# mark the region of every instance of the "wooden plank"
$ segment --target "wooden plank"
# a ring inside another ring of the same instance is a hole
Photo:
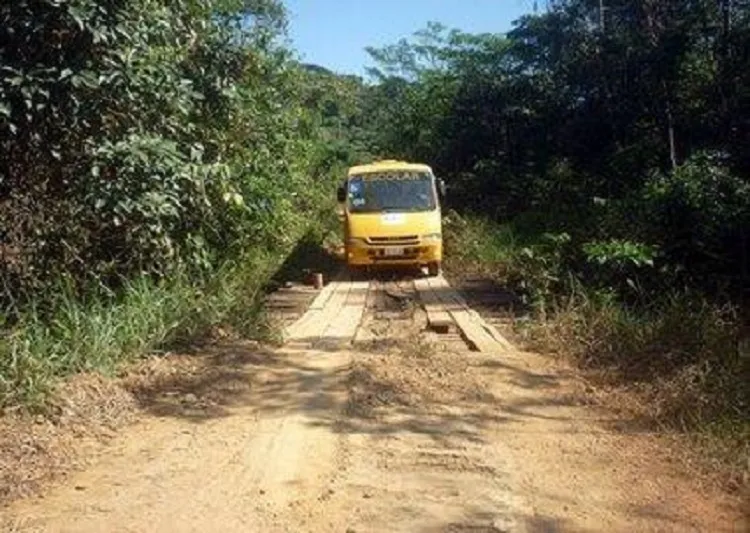
[[[350,286],[348,281],[337,282],[337,287],[324,307],[319,310],[313,310],[311,313],[311,319],[304,328],[295,335],[295,340],[309,340],[312,342],[319,338],[343,305],[349,293]]]
[[[348,280],[344,279],[343,280],[331,282],[326,288],[330,293],[321,299],[324,303],[312,307],[294,324],[285,331],[284,337],[286,342],[297,341],[310,338],[320,337],[331,315],[335,313],[343,304],[350,288]]]
[[[342,275],[342,279],[330,283],[330,294],[321,304],[310,308],[301,319],[292,327],[287,330],[285,339],[287,344],[300,344],[307,348],[340,349],[346,344],[352,342],[361,321],[365,308],[369,282],[352,282],[347,275]]]
[[[335,283],[340,283],[346,279],[346,276],[343,271],[339,271],[328,284],[324,286],[322,290],[318,294],[308,308],[314,310],[321,310],[331,297],[336,287]]]
[[[482,328],[475,322],[465,310],[451,311],[451,313],[467,343],[475,350],[485,353],[496,353],[503,352],[504,348],[499,344]]]
[[[368,283],[367,291],[365,298],[362,320],[358,326],[353,341],[354,345],[359,345],[366,344],[372,341],[375,337],[374,333],[369,327],[368,319],[372,318],[372,315],[366,316],[365,311],[374,309],[378,292],[379,292],[375,286],[376,282]]]
[[[428,279],[428,284],[446,308],[455,322],[458,326],[466,342],[472,349],[482,352],[492,352],[496,351],[498,347],[492,338],[483,328],[479,327],[469,312],[468,306],[458,294],[448,283],[442,275],[437,277]]]
[[[507,340],[493,325],[486,321],[473,309],[468,309],[468,312],[474,322],[477,324],[489,334],[493,338],[495,342],[502,346],[506,352],[514,352],[515,348],[510,341]]]
[[[479,313],[472,309],[458,291],[451,287],[447,281],[441,276],[430,280],[431,285],[436,288],[439,295],[444,298],[451,311],[454,312],[465,311],[473,322],[482,329],[498,343],[502,345],[506,350],[512,351],[516,348],[491,324],[485,320]]]
[[[470,308],[466,302],[457,291],[450,286],[443,276],[428,278],[427,283],[431,290],[442,303],[444,307],[451,316],[461,331],[467,343],[475,350],[488,353],[512,353],[514,349],[511,343],[504,338],[493,326],[485,321],[477,312]]]
[[[344,271],[339,271],[330,283],[323,287],[313,300],[304,314],[296,321],[292,324],[286,327],[282,333],[284,340],[300,336],[301,332],[305,330],[310,322],[315,320],[319,312],[321,312],[336,290],[339,290],[342,282],[346,281],[347,278]]]
[[[366,304],[369,282],[348,282],[349,290],[345,300],[335,313],[330,316],[330,320],[321,334],[319,340],[328,348],[340,348],[353,341],[363,317]]]
[[[454,324],[454,320],[445,308],[440,298],[433,288],[425,278],[416,279],[414,283],[427,315],[428,325],[432,330],[441,333],[448,333]]]

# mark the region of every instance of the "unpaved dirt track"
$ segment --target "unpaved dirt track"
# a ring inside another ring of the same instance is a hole
[[[574,381],[539,357],[510,350],[470,351],[466,332],[431,333],[426,327],[428,318],[419,301],[426,298],[424,282],[376,280],[371,283],[341,279],[325,287],[303,318],[288,328],[285,348],[273,350],[237,343],[218,347],[221,368],[189,396],[154,398],[153,408],[88,470],[75,475],[37,499],[18,502],[3,511],[5,527],[24,532],[279,532],[474,532],[745,531],[744,526],[719,495],[702,492],[672,470],[648,436],[622,436],[607,430],[603,415],[577,403]],[[491,343],[491,337],[445,285],[438,283],[435,295],[453,315],[469,324],[481,343]]]

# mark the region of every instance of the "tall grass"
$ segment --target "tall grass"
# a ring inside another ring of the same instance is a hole
[[[624,388],[636,402],[637,415],[657,428],[690,436],[707,458],[725,465],[733,487],[750,483],[750,346],[735,309],[711,303],[701,295],[684,291],[654,296],[648,308],[628,308],[614,299],[581,289],[577,294],[558,299],[554,311],[544,320],[526,326],[532,348],[565,355],[601,383]]]
[[[650,309],[628,308],[612,299],[581,291],[576,296],[562,299],[550,319],[544,323],[537,323],[532,332],[532,339],[537,347],[570,355],[581,367],[599,371],[601,376],[612,382],[639,384],[649,397],[650,410],[656,418],[682,429],[690,429],[726,416],[734,418],[747,417],[750,404],[750,356],[734,308],[713,305],[699,295],[686,292],[676,292],[656,298]]]
[[[257,335],[263,326],[259,318],[261,311],[257,296],[282,259],[279,253],[257,252],[241,260],[229,263],[199,279],[183,273],[159,282],[144,277],[127,282],[117,295],[92,288],[83,299],[61,282],[52,304],[53,312],[43,314],[32,309],[0,341],[0,407],[25,406],[33,409],[42,407],[48,392],[58,378],[84,371],[112,372],[123,362],[159,349],[192,341],[219,324],[229,324],[244,335]]]

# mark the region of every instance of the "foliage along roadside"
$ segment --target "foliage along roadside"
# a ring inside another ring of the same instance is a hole
[[[40,405],[56,377],[83,370],[112,370],[119,361],[199,334],[220,320],[239,321],[244,328],[252,326],[253,295],[267,281],[273,269],[304,235],[324,236],[336,221],[332,196],[334,173],[352,157],[345,144],[335,151],[329,147],[341,130],[334,127],[337,106],[347,98],[346,86],[335,78],[300,65],[282,42],[286,13],[278,0],[129,0],[113,3],[90,0],[20,1],[0,5],[0,149],[5,154],[0,165],[0,309],[0,406]]]
[[[747,490],[750,473],[750,424],[747,415],[750,398],[750,346],[737,305],[719,305],[695,290],[673,288],[658,296],[648,297],[647,306],[626,304],[613,289],[586,284],[561,260],[570,244],[569,239],[559,235],[536,236],[525,234],[512,224],[501,225],[486,219],[465,217],[453,212],[447,215],[445,228],[447,271],[450,276],[483,275],[512,290],[518,297],[510,310],[517,335],[532,349],[560,355],[574,362],[592,381],[622,394],[613,396],[613,403],[627,406],[628,413],[651,427],[687,435],[697,444],[712,468],[721,465],[719,472],[727,473],[723,479],[731,490]],[[625,246],[613,245],[589,251],[596,263],[602,255],[638,265],[645,252]]]
[[[363,87],[363,111],[374,152],[429,162],[448,183],[450,206],[460,211],[512,222],[524,232],[568,234],[579,255],[572,258],[582,265],[588,260],[578,244],[592,241],[592,252],[616,245],[618,254],[650,255],[656,264],[655,273],[640,280],[647,292],[661,293],[665,286],[690,285],[722,298],[745,299],[750,289],[750,164],[748,111],[750,107],[750,4],[744,1],[703,1],[683,3],[679,9],[668,8],[667,3],[639,3],[606,0],[602,19],[596,3],[579,0],[552,1],[543,12],[522,17],[508,33],[471,34],[434,24],[393,45],[370,50],[376,67],[372,70],[376,83]],[[611,261],[595,274],[600,279],[609,271],[608,282],[621,277]]]
[[[245,2],[194,0],[171,2],[132,0],[116,4],[80,0],[44,3],[20,1],[4,5],[0,12],[5,39],[0,52],[4,64],[0,84],[2,147],[5,156],[0,173],[0,224],[3,228],[3,304],[9,317],[22,308],[24,299],[36,299],[63,275],[73,282],[95,280],[109,287],[134,275],[164,276],[179,269],[207,270],[252,248],[290,245],[290,237],[326,199],[327,168],[311,174],[320,137],[314,104],[303,105],[306,89],[301,71],[278,40],[284,22],[281,6],[272,0]]]
[[[190,342],[209,334],[215,326],[228,325],[246,335],[259,335],[261,324],[258,296],[281,258],[280,254],[258,253],[234,263],[227,263],[201,280],[183,271],[157,282],[145,277],[126,281],[115,296],[90,288],[83,298],[68,286],[61,285],[52,304],[55,310],[51,317],[28,312],[0,344],[0,405],[7,408],[18,406],[33,409],[43,408],[48,395],[59,378],[81,372],[93,371],[108,374],[115,372],[121,364],[150,353]]]
[[[750,363],[747,325],[750,289],[750,76],[750,5],[746,0],[681,2],[649,2],[561,0],[518,20],[510,33],[471,34],[432,23],[411,38],[371,51],[375,84],[363,85],[362,127],[374,153],[429,162],[448,185],[450,206],[462,215],[448,214],[446,258],[497,277],[515,288],[539,346],[564,350],[582,365],[615,382],[641,389],[652,420],[686,433],[719,434],[737,468],[746,473],[750,451]]]

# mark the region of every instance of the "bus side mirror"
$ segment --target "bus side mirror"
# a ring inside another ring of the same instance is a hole
[[[438,187],[438,191],[441,197],[445,197],[447,193],[447,190],[445,182],[443,179],[438,179],[437,183]]]
[[[339,203],[341,203],[345,202],[346,198],[346,190],[344,185],[340,185],[337,189],[337,199]]]

